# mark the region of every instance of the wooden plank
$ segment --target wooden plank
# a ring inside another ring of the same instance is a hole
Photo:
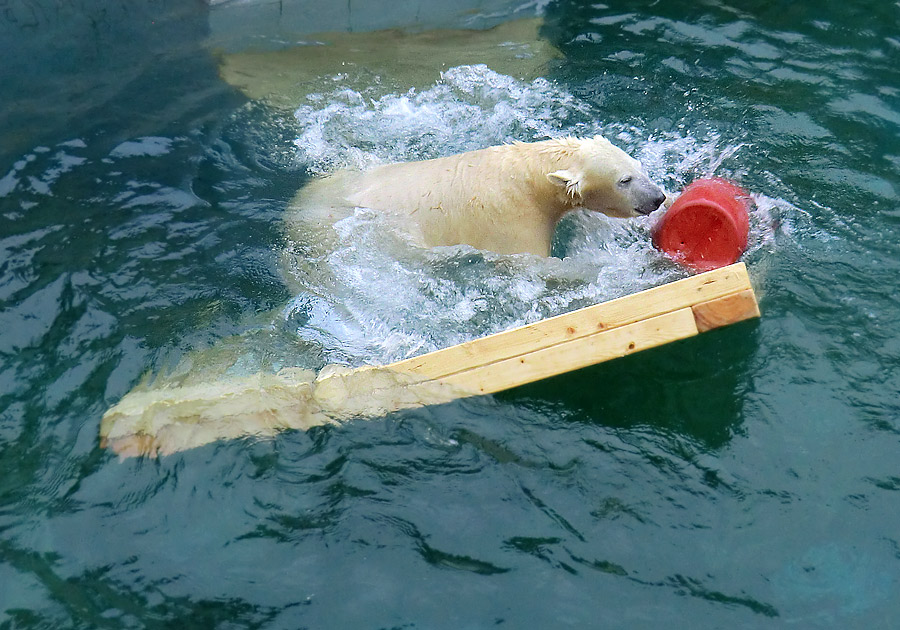
[[[565,314],[388,365],[389,369],[413,374],[426,379],[444,379],[453,374],[527,354],[562,343],[578,340],[601,331],[608,331],[640,321],[744,291],[752,290],[744,263],[736,264]]]
[[[173,452],[240,435],[269,435],[284,428],[306,428],[356,417],[376,417],[394,410],[449,401],[461,397],[494,393],[686,338],[760,314],[744,264],[738,264],[574,312],[383,367],[339,368],[323,371],[317,377],[302,370],[284,370],[275,375],[260,374],[213,383],[131,392],[105,414],[101,426],[101,443],[124,456]]]
[[[441,378],[441,382],[447,383],[474,394],[490,394],[564,373],[696,335],[698,331],[692,309],[688,307],[651,318],[546,347],[527,354],[476,367]]]
[[[759,308],[753,291],[749,289],[744,291],[696,305],[692,308],[699,333],[703,332],[748,319],[760,316]]]

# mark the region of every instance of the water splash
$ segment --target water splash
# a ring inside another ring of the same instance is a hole
[[[527,141],[565,135],[586,135],[591,127],[589,110],[572,96],[543,78],[524,83],[493,71],[483,65],[455,67],[441,74],[443,78],[430,89],[376,97],[371,94],[338,86],[331,94],[314,94],[294,112],[300,128],[295,144],[299,154],[313,173],[323,174],[339,168],[365,168],[379,163],[427,159],[519,140]]]
[[[310,289],[297,297],[284,313],[301,338],[323,344],[325,358],[343,363],[386,362],[446,346],[675,280],[686,273],[663,257],[650,244],[649,232],[657,216],[621,221],[586,212],[575,213],[561,223],[554,248],[555,258],[545,259],[529,255],[503,256],[462,246],[420,250],[383,227],[375,213],[361,210],[336,225],[338,244],[326,258],[294,255],[289,271]],[[337,84],[331,94],[317,93],[296,109],[298,158],[313,173],[327,173],[339,169],[363,169],[386,162],[427,159],[518,140],[531,141],[553,137],[604,134],[641,160],[650,176],[675,190],[697,177],[712,174],[735,176],[727,167],[739,161],[745,142],[729,142],[713,131],[697,138],[678,131],[650,134],[638,128],[600,122],[600,113],[549,80],[521,82],[481,66],[463,66],[447,70],[431,89],[375,97]],[[773,225],[770,209],[784,203],[760,196],[752,220],[750,254],[772,241]]]

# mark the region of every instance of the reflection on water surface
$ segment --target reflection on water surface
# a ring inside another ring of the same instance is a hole
[[[563,55],[538,78],[512,76],[489,66],[456,66],[434,85],[369,93],[354,74],[327,83],[287,108],[248,100],[221,80],[206,6],[164,2],[141,6],[85,3],[15,5],[0,16],[4,61],[0,68],[0,481],[0,625],[19,627],[331,627],[644,626],[679,618],[701,626],[761,626],[784,621],[806,627],[882,626],[896,615],[897,562],[898,309],[891,291],[897,274],[898,192],[897,6],[887,3],[620,7],[572,2],[548,3],[539,34]],[[388,255],[394,244],[363,215],[347,223],[342,244],[328,261],[336,282],[319,285],[302,255],[294,271],[306,292],[288,290],[279,271],[281,211],[304,180],[332,168],[438,155],[508,140],[600,132],[630,150],[670,191],[707,172],[733,176],[756,194],[751,248],[746,258],[762,300],[763,320],[493,398],[470,400],[268,439],[224,442],[168,458],[119,462],[97,447],[100,416],[147,372],[166,374],[188,355],[239,335],[240,370],[388,360],[670,280],[680,274],[645,244],[649,221],[618,223],[575,216],[560,230],[556,260],[497,257],[463,249]],[[501,5],[501,19],[535,17],[538,9]],[[436,25],[456,29],[497,23],[468,16]]]

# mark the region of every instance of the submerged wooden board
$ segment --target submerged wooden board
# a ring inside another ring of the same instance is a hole
[[[101,443],[123,456],[164,454],[187,449],[221,439],[250,435],[271,435],[287,428],[301,429],[363,417],[376,417],[401,409],[445,402],[458,398],[494,393],[685,338],[719,327],[760,315],[744,264],[737,264],[632,295],[382,367],[368,366],[352,369],[333,366],[316,374],[302,370],[283,370],[276,375],[258,374],[215,382],[150,389],[136,388],[105,413],[100,429]]]
[[[528,325],[388,365],[388,369],[417,376],[423,380],[439,380],[473,393],[493,393],[692,336],[711,329],[759,316],[757,303],[744,263],[733,265]]]
[[[551,43],[540,35],[543,18],[526,18],[502,23],[488,30],[443,29],[415,32],[399,30],[360,31],[311,34],[304,37],[305,43],[273,51],[250,50],[221,55],[219,73],[224,80],[254,100],[264,99],[271,105],[293,109],[305,103],[309,94],[333,91],[337,86],[365,91],[366,96],[403,92],[410,89],[426,90],[442,80],[442,73],[453,67],[486,64],[492,71],[527,81],[546,75],[548,62],[562,56]],[[341,77],[340,83],[334,83],[337,76]]]

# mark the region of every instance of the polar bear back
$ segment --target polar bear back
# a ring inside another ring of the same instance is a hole
[[[394,221],[397,227],[426,247],[463,244],[503,254],[526,252],[548,257],[556,224],[565,213],[579,206],[621,218],[654,211],[663,198],[662,191],[647,178],[637,161],[599,135],[588,139],[567,138],[498,146],[430,160],[383,165],[363,173],[344,171],[312,183],[299,192],[288,212],[286,222],[295,239],[330,239],[329,226],[361,207],[373,209]]]
[[[425,161],[380,166],[362,175],[355,191],[346,197],[349,203],[382,211],[398,219],[408,232],[427,246],[453,245],[463,243],[501,253],[529,252],[549,256],[549,243],[558,218],[553,197],[556,193],[548,184],[544,170],[514,145],[506,145]]]

